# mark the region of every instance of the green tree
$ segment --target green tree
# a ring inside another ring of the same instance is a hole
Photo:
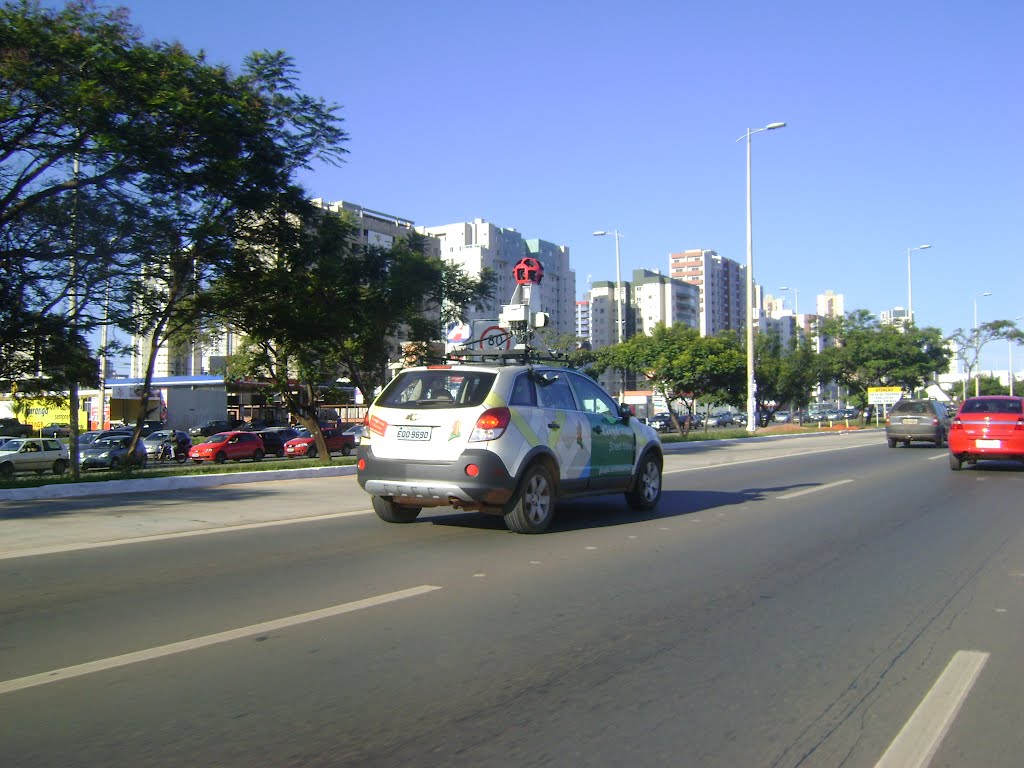
[[[366,402],[371,402],[375,394],[387,381],[386,374],[389,363],[397,361],[393,344],[400,329],[417,351],[405,363],[418,363],[431,355],[430,345],[441,341],[443,324],[453,319],[464,319],[466,308],[482,306],[494,293],[494,276],[488,269],[478,278],[466,275],[457,265],[427,257],[423,237],[413,235],[395,242],[391,248],[367,247],[354,254],[350,261],[351,281],[357,292],[357,300],[347,307],[351,318],[350,332],[337,338],[337,352],[340,363]]]
[[[939,329],[928,327],[879,325],[873,316],[865,310],[857,310],[842,318],[827,319],[822,326],[822,333],[836,340],[837,345],[828,347],[819,354],[819,376],[822,381],[833,380],[846,387],[860,405],[866,404],[868,388],[876,386],[899,386],[912,393],[920,388],[936,374],[948,370],[951,355]]]
[[[808,338],[793,339],[787,348],[777,333],[759,333],[755,339],[755,371],[757,408],[761,416],[761,426],[767,425],[776,411],[784,406],[799,409],[805,408],[810,401],[813,388],[819,382],[814,349]]]
[[[620,344],[596,350],[595,370],[602,371],[612,367],[629,370],[644,376],[668,404],[679,403],[690,413],[695,412],[697,401],[703,399],[713,402],[738,404],[741,400],[745,376],[745,356],[734,334],[703,338],[696,329],[682,325],[667,326],[658,323],[649,336],[637,335]],[[674,426],[682,434],[689,430],[689,419],[681,426],[672,408]]]
[[[963,362],[967,370],[967,377],[969,381],[977,369],[980,357],[985,346],[992,341],[1002,339],[1008,340],[1011,344],[1019,344],[1024,338],[1024,334],[1014,322],[1009,320],[997,320],[988,322],[968,330],[958,329],[948,337],[948,341],[953,342],[957,350],[957,355]],[[980,381],[976,378],[975,389],[976,393],[980,393],[981,389]]]

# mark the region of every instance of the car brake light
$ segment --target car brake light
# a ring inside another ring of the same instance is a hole
[[[496,440],[503,434],[511,420],[511,414],[508,408],[490,408],[480,415],[477,420],[469,440],[473,442]]]
[[[963,428],[960,418],[958,416],[952,420],[950,428],[952,430],[962,430]]]
[[[1017,430],[1024,430],[1024,418],[1022,418],[1017,420],[1014,429]]]

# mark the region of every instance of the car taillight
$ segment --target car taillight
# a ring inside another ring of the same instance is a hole
[[[950,428],[952,430],[962,430],[963,428],[960,418],[958,416],[952,420]]]
[[[1024,430],[1024,418],[1022,418],[1017,420],[1014,429],[1017,430]]]
[[[510,422],[511,414],[508,408],[490,408],[479,416],[469,439],[471,442],[488,441],[498,439],[504,432]]]

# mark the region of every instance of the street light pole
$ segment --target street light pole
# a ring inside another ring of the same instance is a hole
[[[616,297],[615,301],[617,322],[617,343],[623,342],[623,321],[620,249],[619,241],[622,236],[617,230],[609,231],[600,230],[593,232],[593,236],[613,236],[615,240],[616,268]]]
[[[1014,381],[1013,358],[1013,348],[1014,340],[1011,338],[1008,339],[1009,355],[1008,363],[1009,367],[1008,375],[1009,391],[1009,395],[1014,397]],[[1024,318],[1024,316],[1018,316],[1014,321],[1018,322]]]
[[[908,293],[907,322],[912,324],[913,320],[912,299],[912,284],[911,261],[911,255],[913,251],[928,249],[932,247],[930,244],[924,244],[920,246],[907,248]]]
[[[754,306],[753,271],[752,211],[751,176],[751,138],[753,134],[785,127],[785,122],[775,122],[761,128],[747,130],[737,141],[746,139],[746,247],[747,253],[746,276],[746,332],[747,358],[746,362],[747,372],[747,419],[746,432],[751,433],[756,432],[756,395],[753,312]]]
[[[978,327],[978,296],[991,296],[993,292],[989,291],[979,292],[974,294],[973,309],[974,307],[974,324],[973,328],[975,337],[975,343],[977,344],[979,340],[977,335]],[[975,395],[976,397],[980,395],[980,370],[975,372]],[[979,350],[979,357],[980,355],[980,348]]]

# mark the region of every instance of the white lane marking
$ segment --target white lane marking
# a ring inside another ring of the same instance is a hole
[[[936,455],[928,458],[929,461],[933,461],[943,459],[947,459],[949,454],[945,453],[941,453],[943,454]]]
[[[783,495],[777,497],[777,500],[786,500],[829,489],[849,483],[854,482],[853,478],[841,480],[809,488]]]
[[[61,553],[65,552],[176,539],[294,524],[306,523],[355,516],[372,514],[373,510],[359,510],[320,515],[209,528],[102,541],[56,545],[18,551],[0,552],[0,560]]]
[[[923,768],[929,764],[989,657],[990,653],[975,651],[958,651],[874,768]]]
[[[255,635],[274,632],[292,626],[316,621],[425,594],[443,588],[431,585],[423,585],[416,587],[261,623],[165,645],[28,676],[0,682],[0,695],[23,689],[47,684],[198,649]]]
[[[669,470],[663,470],[663,475],[730,467],[752,463],[762,463],[768,461],[792,458],[823,453],[827,453],[865,448],[878,448],[875,443],[869,444],[803,451],[803,452],[788,453],[776,456],[762,457],[734,461]],[[682,457],[688,455],[683,453],[668,453],[665,457]]]

